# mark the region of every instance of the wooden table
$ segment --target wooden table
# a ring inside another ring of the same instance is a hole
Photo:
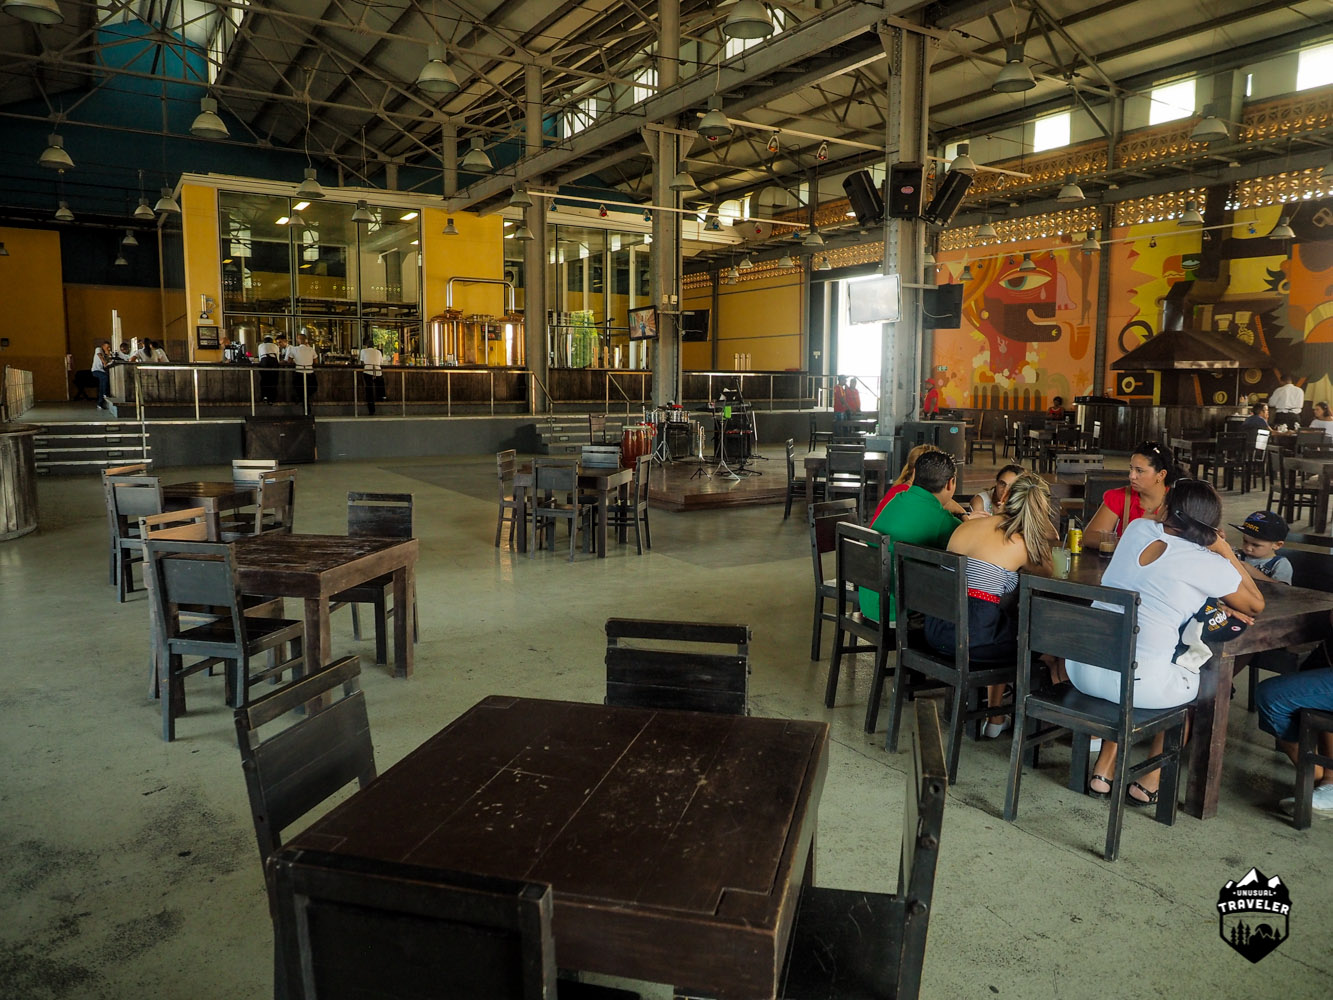
[[[1333,613],[1333,594],[1265,581],[1257,581],[1265,600],[1265,609],[1243,634],[1227,643],[1212,645],[1213,655],[1200,672],[1200,684],[1187,751],[1189,756],[1184,811],[1203,820],[1217,814],[1223,757],[1236,657],[1323,639],[1333,634],[1330,624]],[[1087,550],[1071,559],[1070,580],[1097,585],[1109,561]]]
[[[876,451],[866,451],[865,456],[865,469],[867,474],[874,474],[876,485],[876,491],[872,502],[876,504],[888,487],[889,457],[887,453]],[[827,478],[827,454],[810,453],[806,455],[804,462],[806,485],[806,499],[807,507],[814,503],[814,484],[816,480]]]
[[[624,501],[626,492],[633,480],[634,468],[605,468],[587,467],[579,465],[577,483],[580,493],[597,494],[596,550],[598,558],[605,558],[607,553],[607,526],[609,505],[614,494]],[[515,474],[513,487],[516,500],[522,500],[533,485],[532,463],[525,463]],[[519,519],[517,535],[517,550],[521,553],[527,552],[527,516]],[[627,539],[626,528],[622,526],[617,539],[623,544]],[[526,510],[526,504],[521,504],[519,510]]]
[[[1321,457],[1284,457],[1286,477],[1284,488],[1286,499],[1284,504],[1283,515],[1289,524],[1295,519],[1294,492],[1297,474],[1317,475],[1319,479],[1319,491],[1311,517],[1311,523],[1315,533],[1322,534],[1326,532],[1330,490],[1330,478],[1333,474],[1333,456]]]
[[[178,510],[201,506],[206,511],[208,538],[211,542],[221,540],[220,513],[226,510],[234,510],[254,503],[256,490],[250,487],[237,487],[232,481],[194,481],[162,485],[164,507],[168,510]]]
[[[392,575],[394,616],[393,661],[395,677],[410,677],[413,671],[413,618],[412,585],[418,549],[417,539],[289,534],[270,532],[241,539],[233,543],[234,560],[241,589],[246,594],[299,598],[304,601],[304,654],[308,664],[323,665],[330,661],[330,598],[341,591],[386,575]]]
[[[551,883],[553,889],[556,960],[560,967],[689,987],[743,1000],[774,996],[802,879],[812,879],[816,811],[828,766],[828,727],[824,723],[702,713],[665,712],[492,695],[483,700],[290,842],[279,857],[310,848],[400,864]]]

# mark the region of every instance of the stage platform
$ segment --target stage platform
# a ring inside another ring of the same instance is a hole
[[[786,475],[785,452],[765,455],[761,446],[757,456],[747,461],[745,469],[738,478],[732,478],[710,458],[701,464],[693,460],[679,460],[660,466],[655,464],[650,481],[649,498],[651,508],[680,512],[697,510],[784,503],[786,494]],[[695,475],[701,467],[704,473]]]

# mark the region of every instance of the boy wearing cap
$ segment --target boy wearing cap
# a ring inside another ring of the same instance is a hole
[[[1236,552],[1237,558],[1251,576],[1257,580],[1271,580],[1288,584],[1292,583],[1293,570],[1290,560],[1280,554],[1289,530],[1286,521],[1275,513],[1261,510],[1250,514],[1242,524],[1230,524],[1242,533],[1241,547]]]

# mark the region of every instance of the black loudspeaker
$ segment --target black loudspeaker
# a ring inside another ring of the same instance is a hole
[[[962,310],[963,284],[959,283],[947,283],[923,290],[922,307],[922,329],[957,329],[961,326]]]
[[[862,226],[880,222],[884,217],[884,201],[876,187],[870,174],[865,170],[859,170],[845,177],[842,183],[858,222]]]
[[[958,209],[972,181],[972,175],[951,170],[945,176],[934,197],[923,213],[923,218],[930,224],[940,226],[947,225]]]
[[[244,458],[259,459],[275,459],[281,464],[315,462],[316,456],[315,420],[309,417],[247,417],[245,423],[244,446]]]
[[[890,218],[911,219],[918,217],[921,211],[924,176],[924,169],[922,163],[900,162],[890,168],[887,192],[887,213]]]

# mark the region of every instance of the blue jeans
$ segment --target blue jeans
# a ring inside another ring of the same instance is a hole
[[[1333,712],[1333,669],[1325,668],[1277,676],[1262,681],[1256,688],[1256,704],[1259,728],[1286,742],[1296,742],[1298,738],[1297,714],[1302,707]]]
[[[93,370],[92,373],[97,381],[98,385],[98,390],[97,405],[101,406],[109,392],[109,374],[104,370]]]

